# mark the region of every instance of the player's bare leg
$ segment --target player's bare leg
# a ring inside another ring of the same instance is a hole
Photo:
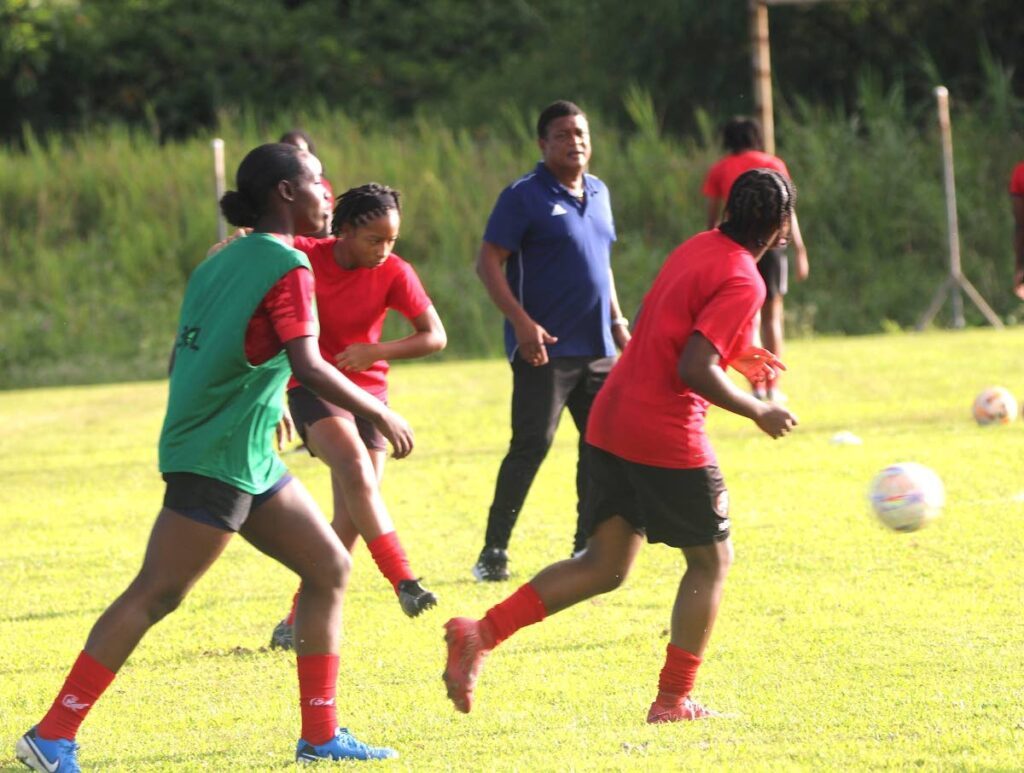
[[[365,541],[375,562],[383,575],[391,582],[403,611],[407,616],[414,617],[437,605],[437,596],[424,588],[413,574],[380,491],[386,456],[386,451],[367,449],[355,422],[347,419],[333,417],[319,420],[307,429],[307,437],[310,450],[330,468],[334,506],[333,529],[350,552],[357,546],[360,536]]]
[[[783,356],[784,318],[784,300],[782,295],[777,295],[766,300],[761,310],[760,330],[762,346],[774,354],[781,360]],[[774,398],[777,386],[778,376],[767,385],[767,396],[769,400]]]
[[[507,599],[491,609],[483,619],[454,618],[445,623],[448,658],[443,676],[449,697],[457,710],[468,714],[472,707],[474,690],[484,658],[498,644],[517,629],[593,596],[614,590],[625,580],[643,542],[643,536],[637,533],[625,519],[614,517],[600,523],[588,541],[586,550],[577,557],[560,561],[547,567]]]
[[[733,550],[731,540],[683,549],[687,568],[680,583],[671,618],[671,637],[666,664],[659,681],[659,693],[648,714],[648,723],[698,719],[716,714],[691,700],[689,692],[712,631],[723,596],[725,580],[733,560]]]
[[[319,509],[309,493],[298,480],[294,480],[252,513],[241,531],[242,536],[255,547],[294,571],[302,580],[295,616],[295,648],[298,655],[330,653],[337,654],[340,642],[343,598],[351,568],[351,558],[338,538],[321,516]]]
[[[233,534],[189,519],[164,507],[158,515],[151,532],[142,567],[129,586],[96,621],[85,644],[85,651],[111,671],[117,672],[151,626],[177,608],[188,592],[227,546]]]

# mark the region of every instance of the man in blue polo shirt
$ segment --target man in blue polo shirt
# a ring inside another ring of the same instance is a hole
[[[599,179],[585,172],[591,153],[587,116],[572,102],[558,101],[548,106],[539,116],[537,130],[542,159],[533,170],[502,191],[489,219],[475,268],[494,303],[505,316],[505,343],[513,374],[512,435],[509,450],[499,469],[494,499],[490,507],[484,547],[472,573],[480,581],[502,581],[509,578],[507,549],[513,528],[534,477],[550,446],[563,409],[567,407],[580,434],[576,481],[578,498],[582,496],[587,464],[583,437],[591,404],[612,366],[616,348],[623,348],[629,340],[628,322],[619,309],[610,262],[610,247],[616,237],[608,189]],[[578,515],[573,551],[583,550],[588,535]]]

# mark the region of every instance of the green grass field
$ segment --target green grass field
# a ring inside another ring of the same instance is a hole
[[[1024,328],[1010,330],[801,340],[791,344],[785,388],[802,425],[789,438],[773,442],[746,421],[713,410],[711,432],[730,490],[737,559],[695,695],[736,718],[653,728],[643,723],[663,659],[671,602],[683,568],[680,554],[663,546],[646,547],[625,587],[521,631],[488,659],[471,716],[456,715],[444,694],[442,624],[452,614],[480,614],[547,563],[568,553],[573,525],[574,433],[567,419],[532,491],[511,546],[513,584],[477,585],[468,574],[480,545],[496,468],[507,444],[508,372],[502,361],[399,365],[393,372],[392,402],[416,426],[418,446],[411,459],[389,463],[384,491],[414,565],[441,597],[439,609],[409,621],[362,548],[346,603],[338,716],[362,739],[399,748],[395,770],[670,770],[1020,769],[1024,758],[1024,575],[1019,564],[1024,553],[1024,424],[979,429],[970,418],[970,404],[981,387],[998,383],[1024,396]],[[0,675],[0,770],[17,770],[12,748],[18,736],[43,714],[98,614],[133,577],[163,490],[156,469],[156,443],[165,397],[163,382],[0,392]],[[293,656],[266,648],[272,627],[284,612],[296,582],[288,573],[238,539],[175,614],[153,629],[81,729],[81,761],[88,770],[272,769],[290,766],[299,727]],[[908,535],[887,532],[871,517],[864,494],[876,470],[901,459],[926,463],[943,477],[949,499],[943,516],[926,530]],[[326,468],[299,453],[284,457],[322,504],[329,504]],[[829,439],[843,429],[862,437],[863,446],[834,446]]]

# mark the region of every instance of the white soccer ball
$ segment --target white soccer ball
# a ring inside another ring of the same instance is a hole
[[[1015,421],[1018,415],[1018,402],[1007,389],[997,386],[985,388],[976,398],[973,405],[973,416],[977,423],[982,426],[994,424],[1007,424]]]
[[[875,514],[885,526],[896,531],[907,532],[915,531],[925,526],[939,515],[945,501],[944,487],[940,478],[932,469],[917,463],[905,462],[888,466],[875,477],[870,486],[869,498]]]

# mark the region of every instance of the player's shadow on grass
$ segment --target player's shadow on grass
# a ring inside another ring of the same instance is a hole
[[[105,607],[96,607],[92,608],[78,608],[66,610],[57,610],[46,612],[36,612],[19,615],[0,618],[0,623],[14,623],[27,622],[56,619],[70,617],[88,616],[90,615],[97,616],[104,611]]]

